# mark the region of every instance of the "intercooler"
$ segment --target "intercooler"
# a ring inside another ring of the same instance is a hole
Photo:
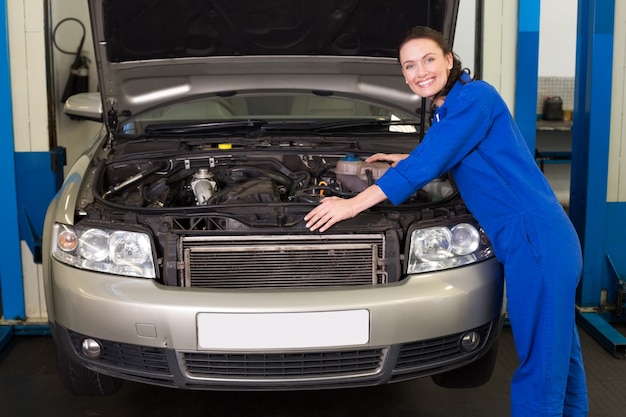
[[[328,287],[383,284],[387,281],[385,266],[385,236],[381,234],[352,234],[348,235],[311,235],[188,237],[181,238],[181,257],[183,261],[182,284],[187,287],[216,288],[287,288]]]

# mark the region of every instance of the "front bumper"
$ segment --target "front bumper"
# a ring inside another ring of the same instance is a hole
[[[467,364],[484,354],[496,339],[503,317],[503,282],[500,264],[492,260],[461,268],[410,277],[399,283],[364,288],[288,290],[224,290],[194,289],[162,286],[152,280],[118,277],[74,269],[53,260],[50,288],[53,312],[51,325],[59,348],[65,349],[92,370],[110,375],[154,384],[187,388],[234,389],[288,389],[375,385],[443,372]],[[273,348],[201,349],[199,341],[199,315],[206,313],[245,314],[282,314],[347,311],[366,310],[369,314],[369,334],[366,342],[356,345]],[[80,348],[85,338],[97,339],[103,352],[96,358],[85,355]],[[461,340],[468,330],[480,335],[480,343],[471,351],[462,349]]]

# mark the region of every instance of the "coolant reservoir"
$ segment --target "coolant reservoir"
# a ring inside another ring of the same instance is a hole
[[[339,181],[345,190],[356,192],[362,191],[383,175],[390,166],[387,162],[378,162],[368,163],[352,155],[348,155],[337,162],[335,172]]]

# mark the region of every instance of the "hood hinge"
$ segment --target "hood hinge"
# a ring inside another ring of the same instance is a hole
[[[118,124],[118,114],[113,105],[107,112],[106,116],[107,132],[108,132],[107,147],[112,147],[112,142],[114,138],[114,132],[116,131]]]
[[[107,111],[107,125],[109,129],[110,130],[115,131],[118,125],[118,114],[116,110],[112,107]]]

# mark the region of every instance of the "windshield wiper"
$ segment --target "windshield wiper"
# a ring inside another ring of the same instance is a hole
[[[228,121],[194,122],[190,123],[186,122],[164,123],[147,125],[144,129],[145,134],[152,135],[172,135],[195,134],[202,134],[229,131],[234,131],[239,132],[243,129],[248,130],[257,130],[268,122],[263,120],[230,120]]]
[[[315,132],[341,131],[365,128],[378,127],[385,127],[388,132],[414,132],[418,130],[414,127],[420,124],[416,121],[393,120],[381,119],[355,119],[353,120],[347,120],[335,121],[321,124],[311,129]],[[411,127],[409,130],[399,128]]]
[[[297,132],[305,132],[318,134],[339,133],[372,133],[372,128],[376,129],[376,133],[381,133],[381,127],[385,132],[392,133],[413,133],[417,132],[418,121],[394,120],[363,118],[361,119],[348,119],[328,121],[324,122],[319,120],[287,121],[278,122],[272,121],[267,124],[262,126],[261,130],[265,132],[284,132],[288,131]]]
[[[381,127],[387,133],[417,133],[416,125],[420,122],[414,121],[376,119],[366,118],[364,119],[346,119],[321,122],[320,120],[269,120],[233,120],[225,121],[164,123],[147,125],[144,130],[146,135],[159,135],[164,136],[218,133],[222,135],[226,133],[237,134],[244,132],[250,135],[261,134],[265,132],[303,132],[321,134],[326,134],[335,132],[350,133],[358,132],[371,133],[371,128],[376,128],[376,133],[381,133]]]

